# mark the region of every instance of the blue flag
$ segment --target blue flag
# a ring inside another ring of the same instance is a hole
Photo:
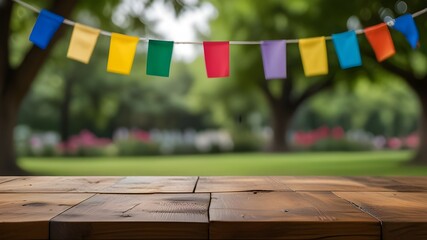
[[[42,49],[46,49],[49,43],[56,32],[58,30],[64,19],[64,18],[60,16],[48,11],[43,9],[40,13],[30,35],[29,40],[37,46]]]
[[[355,31],[350,31],[346,32],[332,35],[333,44],[334,44],[336,52],[338,56],[339,62],[342,69],[345,69],[360,66],[362,65],[362,63],[359,46],[357,38]]]
[[[413,49],[417,48],[417,46],[419,42],[419,35],[417,27],[413,18],[411,14],[405,14],[395,19],[395,22],[392,28],[402,33],[406,38],[410,45]]]

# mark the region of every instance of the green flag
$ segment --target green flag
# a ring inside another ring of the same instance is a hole
[[[152,75],[156,76],[169,77],[170,67],[173,49],[174,42],[170,41],[149,40],[148,48],[147,63],[147,69],[146,71],[147,75]]]

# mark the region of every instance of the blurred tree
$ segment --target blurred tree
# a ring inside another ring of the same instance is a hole
[[[424,79],[414,81],[418,78],[426,77],[427,68],[422,64],[427,61],[424,47],[416,51],[411,51],[405,40],[400,34],[392,30],[398,54],[383,64],[377,64],[369,45],[363,36],[358,36],[363,53],[363,67],[346,70],[340,70],[331,42],[328,42],[328,53],[330,74],[324,77],[310,78],[303,77],[297,44],[288,44],[287,62],[288,68],[288,78],[284,80],[266,81],[264,79],[259,47],[247,46],[233,46],[231,50],[232,66],[232,79],[223,83],[235,88],[229,92],[239,91],[239,95],[250,94],[246,100],[252,102],[254,94],[262,93],[271,113],[271,125],[274,133],[271,146],[272,150],[284,150],[288,148],[285,136],[290,123],[296,111],[304,102],[317,94],[334,86],[340,82],[353,86],[358,79],[365,78],[375,81],[390,78],[389,72],[400,75],[419,96],[423,91]],[[217,39],[251,40],[274,39],[293,39],[328,35],[353,29],[359,29],[382,22],[386,16],[396,17],[406,11],[413,12],[425,8],[423,1],[411,1],[406,9],[400,9],[403,1],[389,0],[368,1],[312,0],[303,1],[299,0],[282,1],[278,0],[262,1],[213,1],[219,12],[218,17],[211,25]],[[427,129],[421,135],[421,146],[427,143]],[[420,152],[425,151],[424,157],[419,158],[427,162],[427,150],[421,147]],[[425,21],[416,19],[420,29],[426,25]],[[412,71],[401,70],[404,66],[412,67]],[[427,112],[424,118],[422,123],[427,125]],[[425,35],[424,31],[420,31],[422,40]],[[420,96],[421,105],[426,105],[423,100]],[[326,105],[322,107],[326,110],[330,107]]]
[[[67,140],[70,134],[75,134],[84,129],[90,130],[100,136],[111,137],[114,131],[120,127],[149,129],[153,128],[166,129],[181,129],[190,128],[199,129],[206,126],[201,121],[201,117],[189,111],[185,98],[193,82],[193,77],[188,70],[188,64],[178,61],[173,63],[171,67],[171,74],[169,78],[154,77],[145,75],[145,54],[142,47],[134,63],[135,67],[130,76],[121,76],[105,72],[105,62],[108,57],[108,38],[101,38],[98,43],[90,64],[87,65],[63,58],[66,51],[66,40],[60,43],[37,78],[33,88],[28,97],[24,100],[21,110],[18,124],[30,126],[33,130],[46,131],[60,131],[63,143]]]
[[[351,87],[343,82],[337,85],[332,92],[325,93],[321,93],[309,101],[299,110],[291,127],[292,130],[301,130],[305,131],[315,129],[326,125],[330,127],[340,126],[347,130],[362,129],[372,134],[390,137],[403,137],[414,133],[417,129],[418,104],[416,97],[406,85],[392,74],[388,74],[388,77],[379,79],[376,83],[368,79],[362,78],[357,79],[355,85]]]
[[[301,64],[297,45],[293,44],[288,46],[287,58],[288,76],[286,80],[278,80],[266,81],[264,77],[260,48],[255,46],[232,46],[231,53],[232,72],[229,80],[213,80],[227,85],[232,95],[221,97],[222,101],[244,95],[248,95],[246,109],[253,109],[253,101],[258,100],[260,95],[265,99],[271,116],[270,121],[273,134],[269,150],[274,151],[284,151],[289,150],[288,142],[286,136],[293,117],[298,108],[307,100],[318,93],[333,88],[336,77],[334,71],[329,75],[307,79],[303,76]],[[319,13],[320,1],[243,1],[215,1],[214,4],[218,9],[219,14],[217,20],[212,23],[212,30],[215,34],[215,39],[253,40],[272,39],[286,39],[307,37],[323,35],[336,30],[336,25],[331,26],[326,23],[321,25],[314,23],[326,13]],[[206,106],[211,105],[207,101]],[[225,95],[222,91],[221,95]]]
[[[28,34],[28,22],[34,23],[34,19],[33,15],[26,14],[19,11],[22,7],[16,7],[12,0],[0,0],[0,7],[0,118],[0,174],[24,174],[16,163],[16,158],[13,140],[13,133],[17,120],[18,114],[22,101],[29,92],[33,82],[45,63],[56,44],[63,35],[66,27],[62,26],[51,42],[48,48],[44,51],[34,46],[28,45],[28,48],[17,48],[12,39],[18,35],[23,35]],[[87,1],[69,0],[65,1],[55,0],[49,1],[28,1],[33,4],[42,4],[51,11],[67,18],[74,12],[76,19],[78,14],[91,16],[91,20],[104,29],[107,25],[109,30],[114,31],[120,30],[122,26],[134,31],[133,33],[137,34],[144,30],[141,23],[143,19],[144,5],[148,6],[155,1],[149,0],[143,2],[133,1],[127,1],[137,7],[129,7],[120,13],[121,26],[112,23],[111,18],[116,6],[120,1],[116,0],[103,1],[101,5],[99,1]],[[174,1],[173,2],[165,1],[166,4],[171,4],[178,13],[182,9],[182,5]],[[33,21],[23,21],[29,19]]]
[[[418,99],[420,108],[419,129],[419,147],[411,162],[415,164],[427,165],[427,149],[424,147],[427,143],[427,92],[423,90],[427,89],[427,45],[422,43],[427,39],[426,32],[422,30],[427,27],[427,15],[423,15],[415,19],[419,30],[420,38],[420,47],[415,50],[411,49],[403,35],[395,31],[391,30],[396,50],[396,55],[386,61],[379,63],[373,59],[372,51],[366,43],[361,45],[363,53],[371,59],[365,59],[364,69],[374,76],[370,78],[374,80],[380,78],[387,78],[390,73],[400,78],[412,91]],[[372,25],[388,18],[393,18],[405,13],[413,13],[425,9],[425,1],[419,0],[408,1],[396,0],[382,0],[378,1],[357,1],[361,22],[366,26]]]
[[[0,174],[23,174],[17,165],[13,140],[13,132],[16,124],[19,108],[23,99],[27,94],[34,79],[44,63],[54,45],[62,34],[62,28],[57,35],[52,41],[52,43],[46,51],[41,50],[36,47],[32,47],[27,53],[20,64],[13,68],[10,63],[10,48],[11,25],[13,6],[12,0],[6,1],[1,1],[0,10],[0,47],[2,50],[0,53],[0,135],[2,136],[0,139]],[[58,1],[52,1],[50,9],[54,12],[68,18],[77,4],[77,0]]]

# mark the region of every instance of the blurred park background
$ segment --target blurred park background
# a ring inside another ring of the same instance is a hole
[[[0,116],[0,139],[0,160],[4,173],[17,173],[13,163],[28,173],[46,175],[427,175],[427,150],[424,144],[427,138],[427,14],[415,18],[420,34],[420,47],[413,51],[400,33],[391,30],[397,54],[383,63],[378,63],[365,37],[358,35],[364,66],[341,71],[332,43],[328,40],[329,75],[307,78],[303,72],[297,44],[288,45],[288,79],[265,81],[260,48],[256,45],[232,45],[230,49],[231,77],[207,79],[201,45],[175,45],[170,78],[146,76],[145,71],[147,43],[139,44],[131,76],[122,76],[106,72],[109,44],[109,38],[101,35],[89,65],[85,65],[66,58],[72,27],[63,26],[57,39],[45,53],[39,53],[27,39],[37,16],[34,12],[5,0],[0,0],[2,27],[1,55],[2,59]],[[427,7],[426,1],[366,0],[349,1],[335,0],[232,0],[168,0],[40,1],[26,0],[29,4],[50,9],[75,21],[106,30],[132,35],[179,41],[214,40],[264,40],[306,38],[365,28],[404,14],[418,11]],[[26,82],[17,90],[8,88],[6,82]],[[11,14],[9,23],[4,13],[9,9]],[[26,74],[7,74],[5,69]]]

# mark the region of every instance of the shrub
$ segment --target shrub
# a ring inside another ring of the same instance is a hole
[[[182,143],[184,144],[179,144],[175,145],[173,150],[173,154],[181,155],[196,154],[200,153],[193,144],[188,144]]]
[[[369,143],[365,143],[354,141],[353,141],[346,139],[338,139],[329,138],[321,140],[320,140],[308,148],[308,150],[313,151],[368,151],[373,149],[373,146]]]
[[[149,142],[144,142],[134,139],[130,139],[126,140],[121,140],[117,142],[118,155],[123,156],[129,156],[150,155],[154,155],[159,154],[160,150],[159,151],[159,146],[157,143]]]
[[[117,156],[118,152],[117,147],[113,144],[108,144],[110,145],[102,146],[93,146],[87,147],[89,146],[83,146],[79,148],[75,154],[79,156],[88,157],[99,157],[97,156],[104,157],[108,157]]]
[[[234,142],[233,152],[251,152],[260,151],[264,146],[262,139],[254,133],[246,131],[241,131],[243,132],[235,132],[232,134],[233,144]]]

